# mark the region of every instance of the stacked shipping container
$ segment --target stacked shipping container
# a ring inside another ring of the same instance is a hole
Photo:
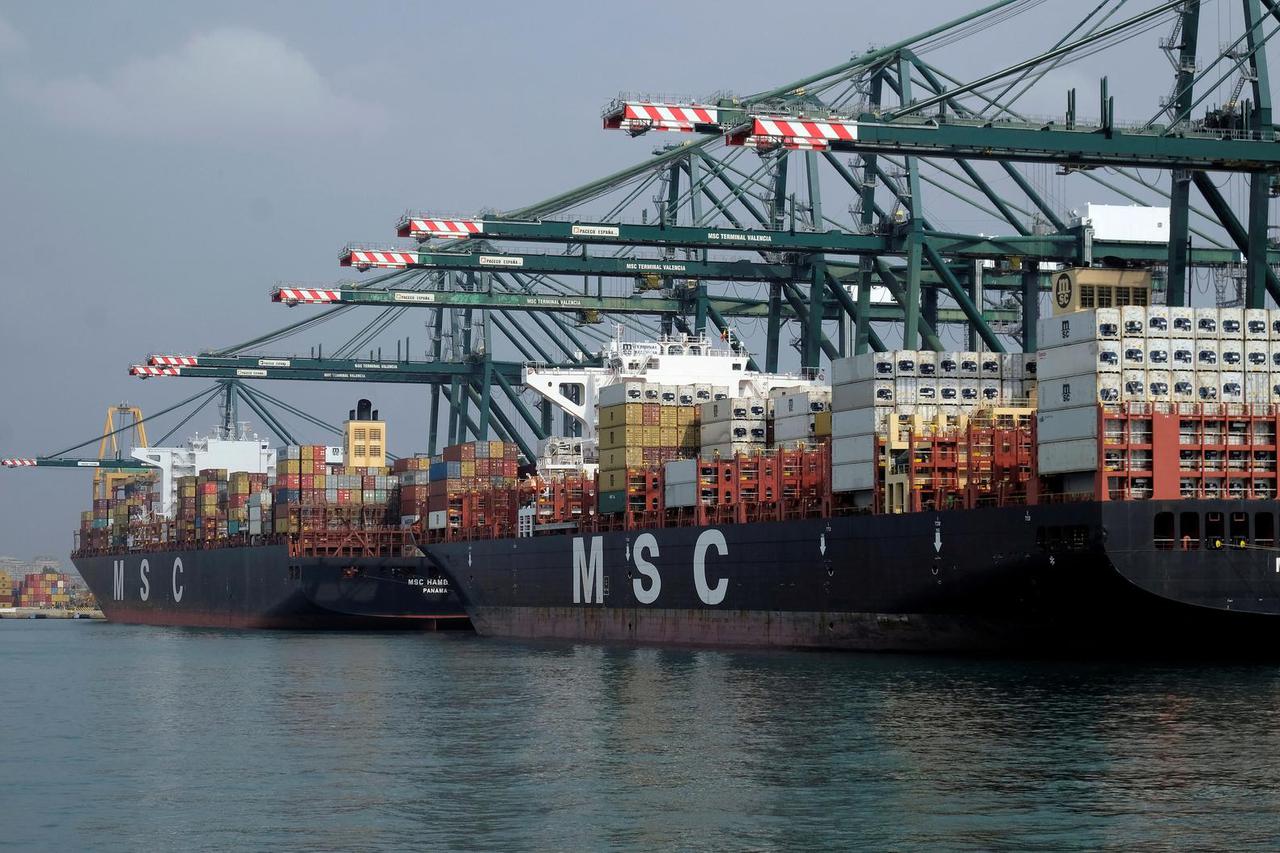
[[[700,411],[697,400],[711,398],[716,392],[708,386],[692,385],[682,386],[662,385],[635,380],[627,380],[601,389],[598,414],[599,466],[599,508],[601,512],[619,512],[626,508],[655,510],[661,505],[661,492],[654,493],[647,480],[646,471],[667,461],[696,455],[698,447]]]

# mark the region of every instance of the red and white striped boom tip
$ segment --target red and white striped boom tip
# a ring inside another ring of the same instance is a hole
[[[726,144],[762,148],[780,147],[795,150],[828,150],[833,142],[846,142],[857,141],[857,122],[831,119],[815,120],[793,117],[771,116],[753,116],[750,121],[733,129],[726,137]]]
[[[340,256],[340,265],[346,267],[354,267],[361,270],[373,268],[401,269],[418,262],[417,252],[413,251],[391,250],[377,250],[346,248]]]
[[[290,305],[299,304],[333,303],[341,301],[341,291],[333,289],[285,288],[277,288],[272,293],[272,301],[285,303]]]
[[[37,460],[32,458],[6,458],[0,460],[0,465],[11,468],[20,467],[32,467],[37,465]]]
[[[415,214],[404,217],[398,225],[397,235],[402,238],[406,237],[423,240],[435,238],[450,239],[465,239],[483,233],[483,221],[468,219],[438,219]]]
[[[179,367],[169,366],[133,365],[129,371],[130,375],[146,378],[157,376],[177,376],[181,375],[181,370]]]
[[[633,101],[625,101],[612,111],[605,114],[602,125],[606,129],[621,129],[633,134],[638,134],[650,130],[681,132],[693,132],[697,126],[717,125],[718,119],[718,108],[711,106],[692,104],[675,104]]]
[[[175,367],[184,366],[198,366],[198,361],[196,357],[188,356],[151,355],[148,360],[147,365],[160,367],[165,366]]]

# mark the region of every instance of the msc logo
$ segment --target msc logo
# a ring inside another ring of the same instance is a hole
[[[1066,308],[1071,304],[1072,294],[1072,282],[1069,274],[1063,273],[1057,277],[1054,287],[1054,295],[1056,303],[1060,308]]]

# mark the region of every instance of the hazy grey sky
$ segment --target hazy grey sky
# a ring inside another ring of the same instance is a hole
[[[0,317],[0,456],[36,455],[95,435],[107,404],[125,399],[153,412],[203,387],[189,380],[131,380],[126,367],[151,352],[187,353],[240,341],[304,316],[267,301],[268,289],[278,281],[332,282],[340,277],[335,254],[349,240],[387,240],[404,209],[457,212],[518,207],[642,159],[656,142],[600,131],[599,109],[621,90],[701,95],[727,89],[746,94],[794,79],[978,6],[977,1],[811,2],[789,7],[752,0],[723,4],[660,1],[645,3],[259,3],[0,3],[0,238],[5,246]],[[88,507],[88,475],[79,471],[0,471],[0,553],[67,555],[80,510]],[[1147,119],[1170,84],[1170,71],[1154,44],[1164,26],[1123,50],[1056,72],[1020,104],[1029,114],[1059,113],[1073,84],[1091,104],[1100,75],[1109,74],[1121,117]],[[972,77],[1047,48],[1094,3],[1048,0],[1007,25],[939,51],[933,59],[960,77]],[[359,395],[371,396],[391,421],[392,449],[404,453],[425,447],[425,391],[410,387],[276,383],[266,389],[336,421]],[[1201,43],[1216,46],[1240,23],[1239,2],[1208,3]],[[1151,5],[1131,0],[1120,17]]]

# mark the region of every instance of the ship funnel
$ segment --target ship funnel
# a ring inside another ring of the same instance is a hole
[[[372,409],[371,401],[367,399],[361,399],[357,401],[356,415],[355,420],[367,421],[372,419],[371,413]]]

